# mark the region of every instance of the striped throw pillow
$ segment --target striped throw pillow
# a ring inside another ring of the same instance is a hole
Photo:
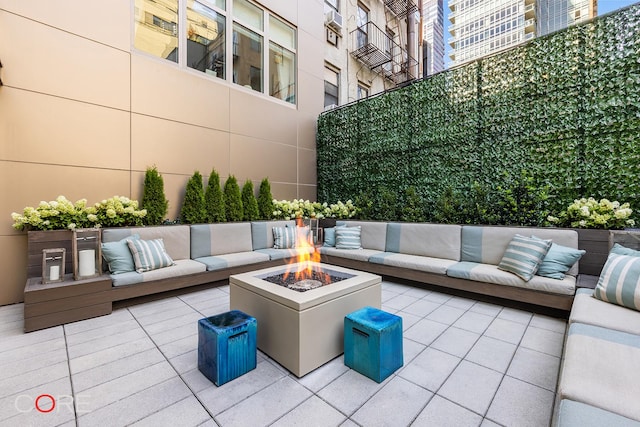
[[[361,249],[361,226],[356,226],[352,227],[336,227],[335,230],[336,242],[335,247],[338,249]]]
[[[272,229],[274,241],[274,249],[288,249],[295,248],[296,244],[296,227],[273,227]]]
[[[610,253],[601,273],[593,294],[594,297],[603,301],[612,303],[636,310],[640,311],[640,257],[627,255],[619,255],[615,253]]]
[[[545,240],[537,239],[516,234],[510,242],[498,266],[499,269],[513,273],[525,281],[529,281],[535,274],[551,246],[551,240]]]
[[[128,239],[127,244],[132,255],[137,273],[140,273],[174,265],[172,258],[166,253],[163,241],[163,239],[146,240]]]

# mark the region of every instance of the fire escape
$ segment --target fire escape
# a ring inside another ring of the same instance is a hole
[[[386,32],[378,27],[374,22],[370,21],[350,32],[351,55],[366,65],[373,71],[381,75],[396,85],[414,79],[418,77],[418,62],[402,45],[407,36],[401,30],[399,23],[411,13],[415,13],[418,9],[413,0],[384,0],[387,28]]]

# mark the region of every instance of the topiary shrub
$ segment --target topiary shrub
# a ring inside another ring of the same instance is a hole
[[[274,207],[273,204],[273,198],[271,192],[270,184],[268,178],[264,178],[260,184],[259,193],[257,201],[260,219],[263,219],[267,220],[273,218]]]
[[[147,214],[143,219],[144,225],[161,225],[168,211],[168,202],[165,196],[163,179],[154,165],[146,170],[143,189],[142,204],[142,208],[146,210]]]
[[[246,221],[251,221],[256,220],[260,218],[258,206],[256,198],[254,194],[254,189],[253,184],[251,180],[247,180],[244,185],[242,189],[242,194],[243,218]]]
[[[182,223],[191,224],[206,222],[207,212],[206,213],[203,185],[203,179],[201,174],[197,171],[196,171],[187,183],[184,202],[181,211],[181,219]]]
[[[219,174],[213,169],[209,177],[208,183],[205,194],[205,205],[207,213],[206,221],[210,223],[219,222],[224,222],[226,218],[224,195],[221,188]]]
[[[224,194],[226,218],[227,221],[243,221],[243,207],[240,189],[238,185],[237,180],[232,174],[227,180],[224,187]]]

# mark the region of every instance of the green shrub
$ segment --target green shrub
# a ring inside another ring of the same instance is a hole
[[[224,197],[220,183],[219,174],[213,169],[209,177],[208,183],[205,194],[205,205],[207,213],[207,222],[211,223],[220,222],[224,222],[226,218]]]
[[[243,217],[244,221],[251,221],[259,219],[259,211],[257,202],[256,198],[254,194],[254,189],[253,184],[251,180],[247,180],[244,185],[242,189],[242,195]]]
[[[240,189],[238,185],[237,180],[232,174],[225,183],[224,190],[226,220],[231,222],[234,221],[243,221],[243,207]]]
[[[207,214],[205,206],[205,202],[203,186],[203,179],[201,174],[197,171],[196,171],[187,183],[184,201],[181,212],[181,220],[183,223],[190,224],[201,223],[206,222]]]
[[[413,186],[410,186],[405,190],[404,197],[400,211],[400,220],[408,222],[423,222],[425,218],[422,199]]]
[[[165,196],[163,179],[155,166],[153,167],[147,168],[145,175],[142,202],[142,208],[147,210],[147,214],[143,219],[143,223],[146,225],[161,225],[168,211],[168,202]]]
[[[544,186],[540,187],[537,186],[533,177],[523,170],[518,177],[508,176],[503,180],[506,184],[504,187],[500,186],[497,188],[498,200],[496,205],[498,209],[499,223],[505,225],[542,226],[546,223],[549,214],[548,199],[548,188]]]
[[[259,194],[257,200],[258,207],[260,219],[267,220],[273,218],[274,207],[273,204],[273,197],[271,191],[270,184],[268,178],[264,178],[261,183],[259,189]]]

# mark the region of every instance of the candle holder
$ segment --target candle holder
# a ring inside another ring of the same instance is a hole
[[[66,252],[65,248],[51,248],[42,250],[42,284],[54,283],[63,281],[65,273],[65,260]]]
[[[72,247],[73,253],[74,280],[84,279],[98,276],[102,274],[101,258],[101,236],[100,229],[96,228],[87,228],[85,229],[77,229],[73,231]]]

